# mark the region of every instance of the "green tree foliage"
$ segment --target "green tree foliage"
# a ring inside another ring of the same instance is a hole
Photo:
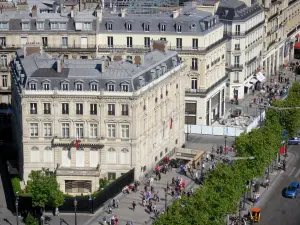
[[[32,203],[34,207],[39,207],[44,208],[46,204],[48,204],[54,207],[58,207],[62,205],[64,201],[64,196],[62,192],[60,191],[58,182],[57,181],[55,175],[52,174],[47,170],[44,169],[40,171],[31,171],[30,175],[29,176],[32,182],[30,182],[30,188],[32,196]]]
[[[237,156],[244,157],[255,156],[254,160],[241,160],[235,161],[231,167],[224,164],[218,164],[215,170],[208,174],[202,188],[196,190],[194,196],[190,198],[183,198],[174,202],[168,211],[161,216],[155,223],[155,225],[186,225],[190,224],[201,225],[221,225],[225,224],[225,215],[237,212],[241,197],[246,190],[246,182],[252,180],[256,177],[261,177],[279,152],[280,147],[283,139],[282,134],[284,130],[287,130],[290,136],[297,134],[300,124],[300,109],[295,109],[281,110],[280,115],[278,109],[268,108],[266,116],[266,121],[265,125],[248,133],[242,133],[236,140]],[[296,82],[290,90],[289,96],[284,100],[274,102],[275,107],[300,107],[300,84]]]
[[[14,178],[12,178],[11,181],[14,193],[18,193],[16,192],[20,193],[22,191],[20,183],[20,179],[16,177]]]
[[[24,221],[25,225],[39,225],[38,221],[35,217],[30,214],[27,214],[27,215]]]

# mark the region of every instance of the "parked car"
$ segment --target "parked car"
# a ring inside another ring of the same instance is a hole
[[[288,140],[288,145],[299,145],[300,143],[300,138],[299,137],[295,137]]]
[[[296,198],[300,188],[300,186],[298,182],[292,182],[286,189],[285,193],[285,197],[294,198]]]

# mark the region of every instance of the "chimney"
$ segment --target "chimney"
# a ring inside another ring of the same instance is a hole
[[[135,55],[133,58],[133,64],[138,65],[140,65],[144,63],[144,55],[143,54],[141,55]]]
[[[96,13],[98,20],[101,24],[102,20],[103,13],[101,12],[103,12],[102,9],[98,9]]]
[[[152,46],[151,50],[154,51],[152,50],[157,50],[165,53],[166,52],[168,51],[168,45],[167,47],[168,42],[167,41],[159,40],[152,40]]]
[[[173,18],[177,18],[179,15],[179,10],[174,10],[173,13]]]
[[[63,55],[62,55],[57,59],[56,64],[57,62],[57,73],[61,73],[62,72],[63,64]]]
[[[123,19],[126,15],[126,9],[124,8],[122,9],[121,10],[121,16]]]
[[[64,9],[63,11],[64,7],[63,9],[64,6],[62,2],[60,5],[60,13],[62,16]]]
[[[35,4],[32,8],[31,13],[32,18],[33,17],[37,17],[37,7]]]

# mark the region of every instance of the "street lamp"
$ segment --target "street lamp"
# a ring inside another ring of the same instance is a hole
[[[224,151],[226,151],[227,141],[227,136],[226,134],[224,138],[225,140],[225,147]]]
[[[168,191],[167,193],[167,188],[164,189],[165,193],[165,213],[167,210],[167,197]]]
[[[18,192],[16,192],[15,206],[16,208],[16,215],[17,225],[19,225],[19,222],[18,211],[19,199]]]
[[[75,197],[74,200],[74,204],[75,218],[75,225],[77,225],[77,201]]]

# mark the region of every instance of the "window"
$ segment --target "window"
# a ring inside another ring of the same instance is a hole
[[[240,50],[240,44],[235,44],[235,50]]]
[[[107,90],[110,91],[115,91],[115,85],[113,84],[108,84],[107,86]]]
[[[83,104],[81,103],[76,103],[76,114],[79,115],[83,115]]]
[[[90,124],[90,138],[97,138],[98,134],[98,125],[96,124]]]
[[[30,83],[29,85],[29,89],[32,90],[37,90],[37,84],[35,83]]]
[[[69,89],[69,84],[68,83],[64,83],[61,85],[61,89],[65,91],[68,91]]]
[[[191,81],[191,87],[192,91],[196,91],[197,89],[197,78],[192,78]]]
[[[30,28],[30,24],[28,23],[22,23],[22,30],[29,30]]]
[[[182,49],[182,38],[176,38],[176,48],[178,49]]]
[[[61,23],[53,22],[55,23],[51,23],[51,29],[57,30],[55,29],[62,30],[66,30],[67,28],[67,24],[65,23]]]
[[[76,91],[82,91],[82,87],[84,86],[80,83],[76,83],[75,86]]]
[[[8,64],[7,59],[7,55],[1,55],[1,62],[0,66],[6,68]]]
[[[69,138],[70,136],[70,124],[68,123],[62,123],[62,137],[65,138]]]
[[[8,86],[8,76],[6,75],[2,75],[2,86],[3,88],[7,88]]]
[[[37,114],[37,103],[30,103],[30,114]]]
[[[81,148],[77,150],[76,153],[76,167],[84,167],[85,161],[85,153],[84,149]]]
[[[66,37],[62,37],[62,47],[68,47],[68,38]]]
[[[86,23],[83,23],[83,30],[92,30],[92,24],[88,22],[84,22]]]
[[[38,148],[36,147],[32,147],[30,152],[30,156],[31,162],[40,162],[40,152]]]
[[[122,84],[121,86],[121,90],[124,92],[128,92],[129,90],[129,85],[127,84]]]
[[[234,65],[235,67],[239,67],[240,65],[239,66],[240,58],[239,56],[235,56],[234,59]]]
[[[165,24],[161,24],[160,27],[160,31],[162,31],[162,32],[166,31],[166,25]]]
[[[44,30],[44,22],[38,22],[36,23],[37,29],[38,30]]]
[[[181,31],[182,33],[182,26],[180,25],[176,25],[176,32],[180,33]]]
[[[193,115],[197,115],[196,114],[197,103],[188,103],[188,101],[185,105],[185,114]]]
[[[235,29],[236,28],[235,30],[237,35],[241,34],[240,33],[240,25],[236,25]]]
[[[127,37],[127,47],[132,47],[132,37]]]
[[[144,30],[145,32],[149,32],[150,30],[150,25],[148,24],[144,24]]]
[[[116,154],[116,153],[115,149],[111,148],[109,148],[108,151],[108,162],[111,163],[116,163],[116,157],[117,159]]]
[[[198,59],[196,58],[192,58],[192,64],[191,69],[194,70],[198,70]]]
[[[90,104],[90,115],[97,115],[97,104]]]
[[[81,138],[85,137],[84,136],[84,125],[81,123],[76,123],[75,128],[76,126],[76,137]]]
[[[116,125],[114,124],[108,124],[108,137],[111,138],[115,138],[116,136]]]
[[[198,48],[198,39],[192,39],[192,48],[195,50],[199,49]]]
[[[43,83],[43,90],[50,90],[50,84],[48,83]]]
[[[0,46],[2,47],[6,47],[6,37],[0,37]],[[0,22],[0,24],[1,24],[1,23]]]
[[[194,125],[196,125],[196,116],[185,116],[185,124]]]
[[[109,48],[112,48],[114,46],[114,42],[113,39],[114,41],[113,37],[109,36],[108,38],[107,36],[107,44]]]
[[[1,22],[0,25],[0,30],[7,30],[9,27],[7,22]]]
[[[116,173],[112,172],[108,172],[108,175],[107,176],[109,181],[114,180],[116,180]]]
[[[42,37],[42,43],[44,47],[47,47],[48,45],[48,37]]]
[[[62,114],[67,114],[68,116],[69,112],[69,104],[67,103],[62,103]]]
[[[44,150],[44,162],[53,162],[54,160],[53,149],[52,151],[51,147],[46,147]]]
[[[130,23],[126,23],[126,30],[128,31],[132,31],[132,24]]]
[[[150,46],[150,37],[144,37],[144,46],[145,48],[149,48]]]
[[[129,138],[129,125],[121,125],[121,137],[124,138]]]
[[[120,164],[130,164],[130,154],[128,149],[123,149],[121,150],[120,159]]]
[[[234,80],[235,82],[239,81],[239,72],[235,72],[234,75]]]
[[[127,104],[123,104],[122,107],[122,115],[124,116],[128,116],[129,114],[129,105]]]
[[[112,31],[113,27],[112,23],[108,23],[107,25],[107,29],[108,31]]]
[[[108,115],[115,115],[115,104],[108,104]]]
[[[90,87],[92,91],[98,91],[98,85],[96,84],[91,84]]]
[[[44,135],[45,137],[49,137],[52,136],[52,124],[50,123],[45,123],[44,126]]]
[[[64,167],[70,167],[71,165],[71,151],[67,148],[63,148],[61,154],[61,165]]]
[[[33,137],[37,137],[38,135],[38,123],[30,123],[30,136]]]
[[[90,167],[97,167],[99,163],[99,153],[98,149],[92,148],[91,147],[89,154]]]
[[[44,105],[44,114],[51,114],[51,107],[50,103],[46,103],[42,104]]]

